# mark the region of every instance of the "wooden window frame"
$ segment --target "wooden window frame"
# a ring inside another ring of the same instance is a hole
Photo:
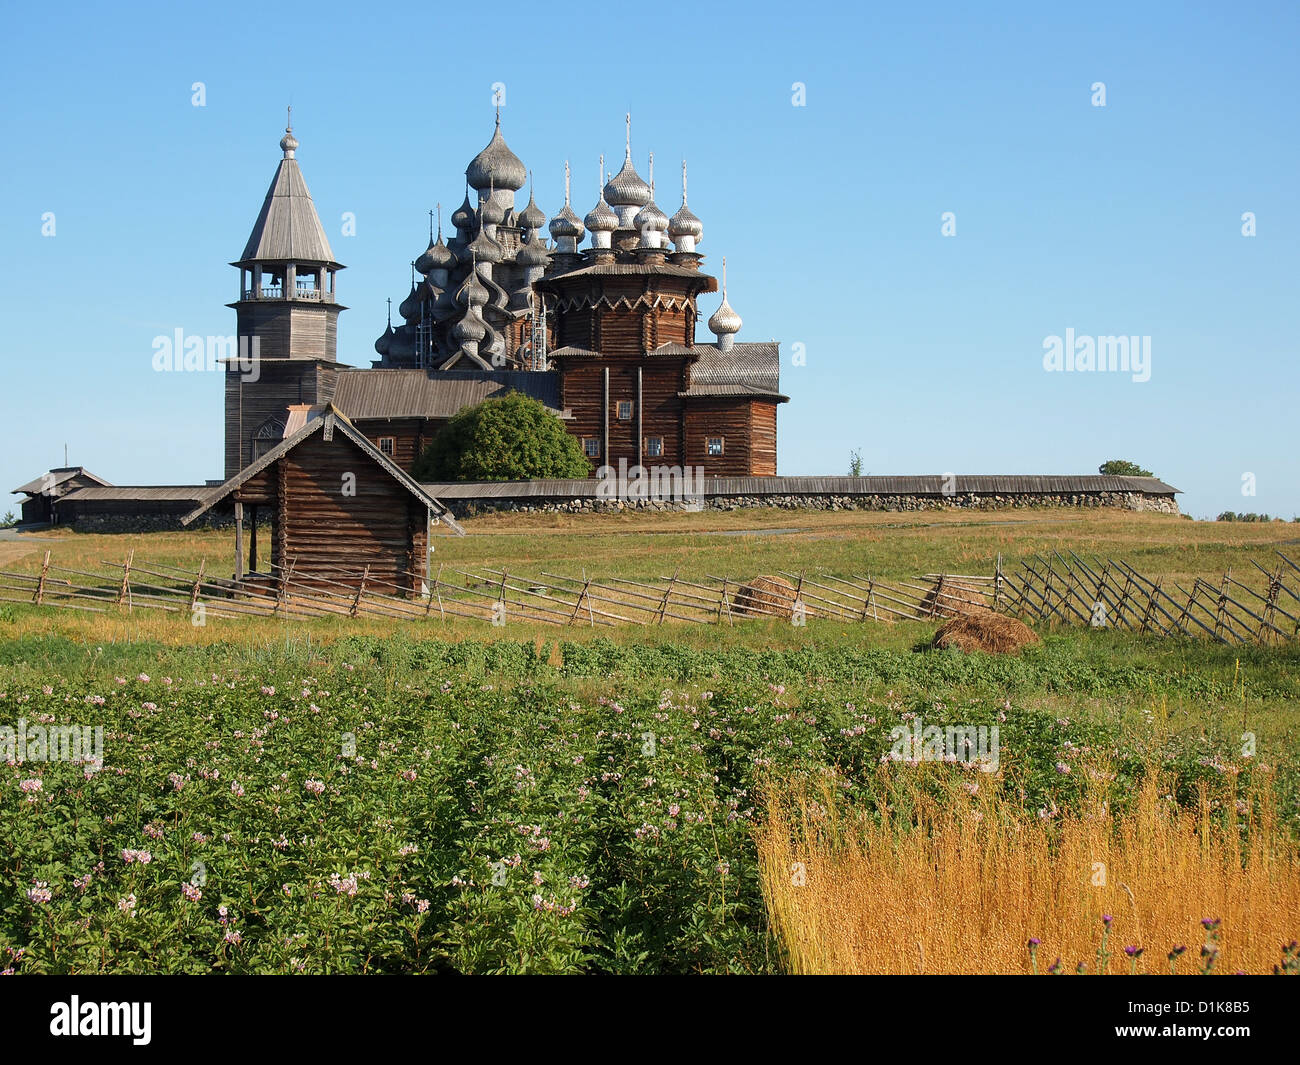
[[[596,459],[601,457],[601,441],[599,437],[582,437],[581,441],[584,454],[588,459]],[[588,444],[594,446],[594,452],[589,448]]]
[[[706,436],[705,445],[705,456],[709,458],[716,457],[722,457],[725,453],[725,436]],[[719,446],[716,453],[711,450],[712,442],[716,440]]]
[[[390,459],[394,459],[396,451],[396,436],[379,436],[376,441],[377,449],[383,454]],[[384,446],[385,442],[389,443],[391,450],[385,450]]]
[[[644,445],[646,457],[651,458],[662,458],[664,454],[664,444],[663,437],[659,436],[645,437]],[[656,450],[651,446],[651,441],[658,441],[658,449]]]
[[[617,420],[625,422],[629,422],[633,420],[635,412],[635,405],[634,401],[625,400],[616,402],[616,412]],[[624,417],[623,408],[626,406],[628,414]]]

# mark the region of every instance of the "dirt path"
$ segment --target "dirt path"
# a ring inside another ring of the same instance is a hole
[[[59,542],[64,538],[53,536],[45,536],[27,533],[21,533],[13,529],[0,529],[0,567],[33,552],[43,549],[45,545]]]

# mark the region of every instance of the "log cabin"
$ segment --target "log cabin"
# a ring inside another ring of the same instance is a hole
[[[217,506],[234,510],[235,580],[283,586],[287,577],[304,584],[357,586],[364,578],[373,590],[420,595],[427,579],[432,529],[441,524],[460,536],[463,532],[447,508],[414,481],[334,407],[328,406],[223,484],[208,490],[181,522],[187,526]],[[270,514],[269,566],[262,572],[258,538],[258,512]],[[249,511],[250,531],[245,568],[244,511]]]

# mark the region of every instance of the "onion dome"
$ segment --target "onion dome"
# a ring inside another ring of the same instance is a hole
[[[541,237],[537,236],[521,245],[517,251],[515,260],[517,264],[527,267],[548,265],[550,260],[550,250],[546,248]]]
[[[381,356],[386,356],[390,349],[395,334],[390,321],[384,333],[375,341],[374,346],[375,351]]]
[[[428,274],[434,268],[433,259],[433,254],[436,248],[435,242],[431,239],[429,244],[425,251],[415,260],[415,268],[418,273],[423,274]]]
[[[725,257],[723,263],[723,296],[721,305],[708,320],[708,329],[719,337],[734,335],[741,329],[743,323],[741,318],[729,304],[726,293],[725,268]]]
[[[478,213],[481,224],[490,225],[499,225],[505,221],[507,211],[504,205],[493,197],[490,189],[489,196],[480,203]]]
[[[681,208],[672,216],[669,222],[668,233],[675,241],[684,236],[691,236],[697,241],[701,239],[702,233],[702,222],[684,203]]]
[[[458,303],[468,306],[482,306],[488,301],[489,293],[483,284],[473,263],[472,262],[470,271],[456,293],[456,299]]]
[[[468,189],[461,206],[451,215],[452,225],[459,230],[471,230],[474,217],[474,209],[470,202]]]
[[[682,237],[689,237],[696,241],[700,240],[702,236],[702,221],[687,207],[687,176],[686,161],[683,159],[682,170],[683,181],[682,190],[682,205],[670,220],[668,231],[670,237],[676,242]]]
[[[526,181],[526,171],[523,163],[507,146],[500,132],[500,116],[498,111],[494,133],[489,143],[470,163],[466,170],[466,177],[471,187],[481,192],[492,186],[499,189],[519,190]]]
[[[585,227],[592,232],[612,232],[618,227],[618,217],[605,200],[604,191],[604,155],[600,156],[601,183],[597,203],[584,219]]]
[[[471,306],[466,313],[455,325],[452,330],[452,336],[459,344],[467,341],[480,342],[487,334],[487,327],[476,307]]]
[[[498,242],[488,235],[485,226],[480,226],[478,234],[468,245],[468,250],[476,261],[491,264],[501,262],[504,256],[504,250]]]
[[[280,140],[279,145],[284,154],[284,158],[293,158],[299,143],[292,133],[291,124],[289,124],[286,129],[285,135]]]
[[[422,312],[421,307],[422,297],[416,285],[413,283],[409,295],[399,306],[399,315],[408,322],[420,320]]]
[[[567,202],[560,212],[551,219],[548,229],[553,239],[558,239],[568,236],[580,241],[586,230]]]
[[[653,185],[652,188],[651,197],[645,206],[635,215],[634,222],[635,226],[643,232],[650,230],[662,233],[669,228],[669,219],[653,200]]]
[[[519,225],[527,229],[536,230],[541,228],[546,222],[545,214],[536,204],[530,188],[530,198],[526,207],[519,213],[518,218]]]
[[[630,143],[630,113],[626,116],[627,126],[627,137],[625,159],[621,170],[604,185],[603,194],[607,203],[613,206],[644,206],[651,200],[651,191],[649,185],[637,174],[632,162]]]
[[[585,225],[588,230],[595,232],[599,231],[612,232],[618,227],[618,217],[605,200],[602,194],[594,208],[589,212],[584,220]]]
[[[423,258],[427,258],[429,268],[425,272],[442,269],[449,270],[456,264],[456,258],[443,242],[440,232],[436,242],[427,249]],[[417,270],[419,267],[419,261],[417,261]]]

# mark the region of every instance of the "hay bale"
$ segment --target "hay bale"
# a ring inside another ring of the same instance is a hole
[[[923,596],[917,611],[924,616],[955,617],[983,612],[989,610],[987,593],[983,589],[949,578],[945,578]]]
[[[944,624],[935,635],[932,646],[937,649],[955,648],[965,653],[973,651],[1002,654],[1015,654],[1022,648],[1039,642],[1038,634],[1017,619],[986,610],[953,618]]]
[[[795,586],[781,577],[760,575],[738,589],[732,599],[731,606],[733,614],[745,616],[790,616],[795,602]]]

